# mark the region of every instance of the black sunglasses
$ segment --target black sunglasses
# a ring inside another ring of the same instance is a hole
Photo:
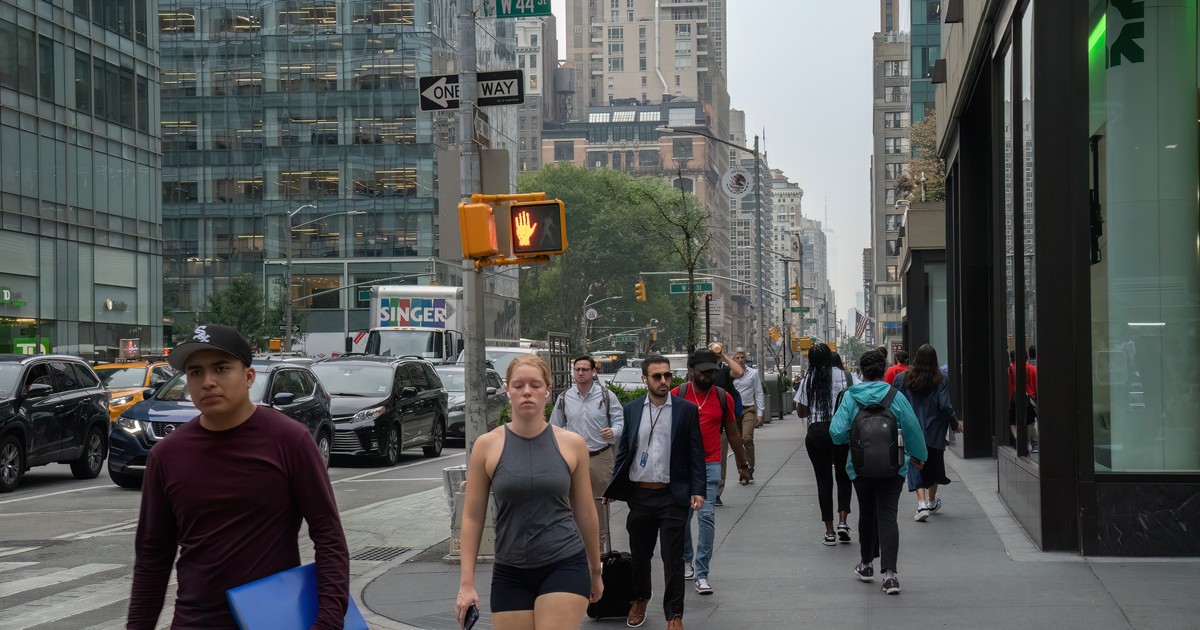
[[[648,374],[648,379],[653,380],[670,380],[672,373],[670,372],[664,372],[662,373]]]

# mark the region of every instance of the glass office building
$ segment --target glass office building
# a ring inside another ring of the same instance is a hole
[[[960,377],[951,379],[956,405],[968,424],[960,447],[967,457],[996,457],[999,494],[1031,537],[1045,549],[1077,550],[1087,555],[1200,555],[1196,500],[1200,487],[1200,171],[1200,107],[1197,103],[1200,27],[1195,2],[1118,3],[1099,0],[995,1],[945,4],[942,50],[955,71],[937,94],[948,170],[947,205],[951,338],[950,363]],[[1029,390],[1037,404],[1023,400]]]
[[[158,37],[150,28],[153,4],[147,0],[0,0],[0,353],[64,352],[101,360],[117,358],[118,346],[134,344],[143,351],[161,348],[162,311],[161,212],[159,189]]]
[[[163,228],[168,308],[182,325],[234,276],[248,272],[280,291],[267,291],[271,301],[281,299],[285,261],[290,254],[294,279],[288,298],[306,313],[306,333],[367,327],[366,300],[346,285],[372,282],[427,284],[435,275],[407,278],[398,276],[438,273],[438,262],[437,149],[456,141],[457,124],[451,115],[419,112],[418,77],[456,71],[456,15],[449,0],[332,0],[212,1],[163,0],[159,3],[158,28],[162,41]],[[514,28],[510,20],[480,19],[480,70],[515,67]],[[511,136],[506,113],[489,111],[494,134]]]

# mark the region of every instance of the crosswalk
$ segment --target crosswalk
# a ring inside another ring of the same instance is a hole
[[[116,630],[125,627],[125,611],[131,588],[132,564],[82,562],[74,566],[56,566],[52,563],[21,559],[22,555],[30,558],[41,546],[0,546],[0,630],[38,630],[45,629]],[[173,578],[158,628],[168,628],[173,614],[174,584]]]

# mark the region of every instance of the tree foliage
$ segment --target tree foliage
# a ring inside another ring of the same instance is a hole
[[[659,331],[657,349],[683,348],[688,344],[686,306],[679,297],[668,294],[668,276],[645,275],[648,300],[645,304],[634,300],[634,288],[641,272],[681,270],[681,260],[675,255],[677,234],[668,226],[659,232],[651,228],[665,224],[660,210],[683,199],[694,206],[695,200],[654,177],[637,178],[622,172],[606,169],[587,170],[570,164],[549,164],[535,172],[522,174],[518,183],[520,192],[545,192],[549,198],[563,199],[566,208],[568,249],[549,263],[522,272],[520,282],[523,337],[542,338],[549,332],[568,332],[577,342],[576,348],[582,349],[584,304],[616,296],[622,297],[594,305],[601,316],[591,323],[590,339],[599,339],[604,335],[647,328],[654,319]],[[592,350],[616,346],[610,340],[592,342]]]
[[[265,306],[263,292],[251,274],[246,273],[233,277],[226,289],[210,295],[205,308],[196,319],[200,323],[211,323],[228,325],[234,327],[251,343],[260,342],[270,335],[265,322]]]
[[[914,157],[910,165],[912,196],[914,201],[920,199],[920,178],[924,173],[925,181],[925,201],[936,202],[945,200],[945,163],[939,156],[937,150],[937,135],[936,112],[928,110],[922,121],[912,124],[911,130],[913,153]]]

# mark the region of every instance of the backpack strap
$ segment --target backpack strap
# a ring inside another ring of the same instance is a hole
[[[889,391],[888,393],[881,402],[882,406],[886,409],[890,409],[893,401],[898,392],[898,391],[895,387],[889,386]]]

